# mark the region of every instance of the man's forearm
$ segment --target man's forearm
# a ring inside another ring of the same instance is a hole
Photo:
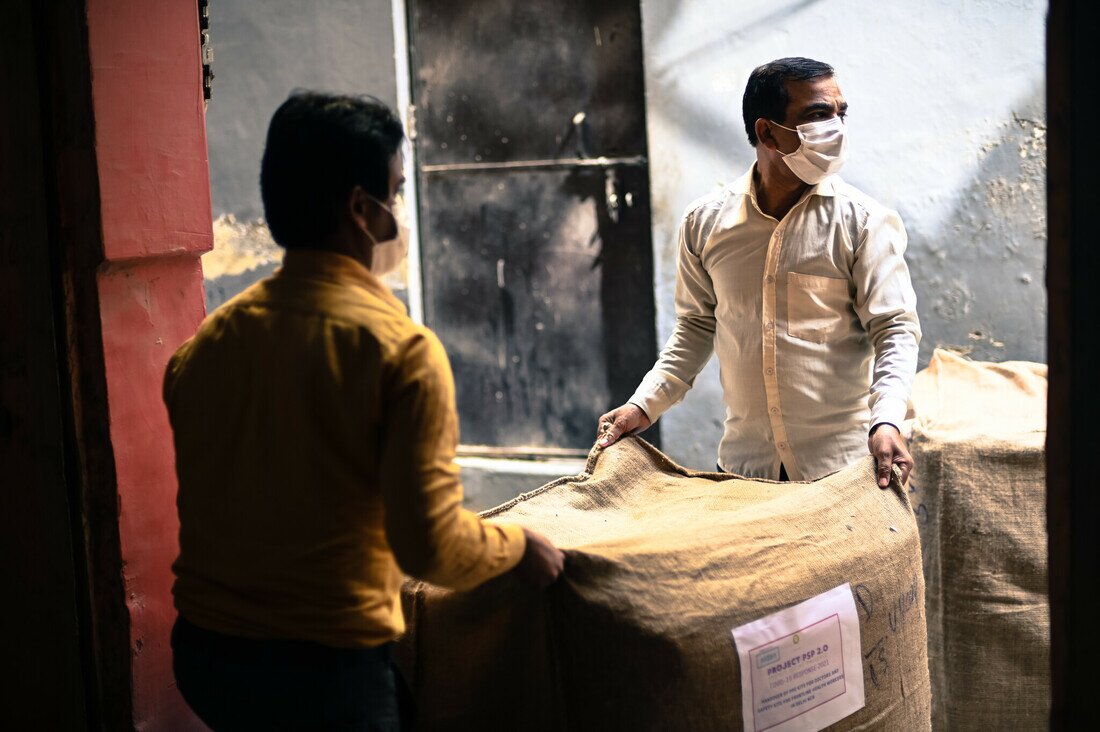
[[[713,354],[714,318],[681,316],[677,320],[676,326],[653,368],[645,376],[635,392],[628,401],[642,409],[651,421],[656,421],[669,407],[683,399],[692,386],[695,378]]]
[[[438,585],[460,590],[469,589],[514,567],[523,555],[524,541],[522,530],[517,526],[492,524],[462,507],[462,488],[454,465],[444,469],[420,469],[411,465],[390,492],[385,518],[387,538],[399,566],[409,575]]]
[[[916,371],[918,351],[918,337],[910,328],[902,327],[882,336],[877,342],[874,372],[870,393],[870,426],[887,423],[897,426],[904,421]]]

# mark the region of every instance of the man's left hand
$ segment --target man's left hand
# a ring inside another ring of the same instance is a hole
[[[897,465],[901,473],[901,484],[907,481],[914,464],[905,442],[897,427],[888,423],[880,423],[873,428],[868,440],[869,451],[875,457],[879,488],[886,488],[889,484],[893,465]]]

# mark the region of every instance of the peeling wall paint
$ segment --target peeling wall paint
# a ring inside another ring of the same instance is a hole
[[[214,243],[213,249],[202,257],[207,312],[211,311],[253,283],[275,271],[282,262],[284,250],[275,243],[263,219],[239,222],[233,214],[223,214],[213,221]]]
[[[204,275],[209,278],[215,278],[240,275],[251,270],[281,262],[284,252],[273,240],[270,233],[262,219],[244,222],[238,221],[233,214],[224,214],[213,221],[214,248],[202,257]]]
[[[210,312],[254,283],[274,273],[282,263],[285,252],[273,239],[263,218],[239,222],[233,214],[224,214],[213,220],[214,248],[201,257],[205,289],[206,313]],[[383,277],[382,281],[391,289],[396,297],[407,305],[407,265],[403,262],[398,268]]]
[[[1041,107],[1021,110],[999,124],[994,138],[980,145],[977,152],[979,174],[957,195],[955,207],[941,236],[915,237],[908,256],[921,307],[921,317],[926,336],[922,349],[922,365],[934,345],[949,344],[968,352],[975,358],[994,361],[1010,359],[1044,360],[1045,299],[1044,276],[1046,230],[1045,189],[1045,152],[1046,130]]]
[[[926,364],[935,345],[948,345],[968,350],[975,359],[1045,361],[1045,219],[1044,18],[1046,3],[1039,0],[889,0],[872,4],[855,0],[745,0],[733,13],[725,0],[642,0],[659,342],[665,342],[674,324],[675,231],[686,204],[740,175],[756,156],[746,140],[741,117],[741,95],[753,67],[781,56],[805,55],[832,64],[849,104],[850,159],[841,176],[901,214],[909,235],[908,255],[924,332],[920,366]],[[662,417],[664,448],[688,466],[713,467],[723,415],[717,365],[711,361],[684,402]]]

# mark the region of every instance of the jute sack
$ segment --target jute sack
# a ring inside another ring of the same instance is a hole
[[[564,576],[541,594],[507,575],[468,593],[453,593],[410,580],[403,591],[408,630],[397,658],[418,702],[420,729],[627,730],[738,730],[742,728],[740,671],[731,629],[849,582],[859,615],[867,706],[829,729],[929,730],[931,714],[923,585],[917,529],[907,496],[896,483],[884,491],[876,486],[872,457],[817,482],[782,484],[686,470],[643,441],[630,437],[605,450],[591,452],[584,475],[561,479],[484,514],[542,532],[568,552]]]
[[[935,730],[1047,730],[1050,705],[1049,654],[1049,621],[1047,596],[1044,453],[1047,385],[1045,365],[1025,362],[979,363],[937,349],[927,369],[917,375],[912,398],[915,417],[911,449],[916,465],[910,484],[923,545]]]

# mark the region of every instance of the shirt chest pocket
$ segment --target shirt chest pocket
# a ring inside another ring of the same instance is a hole
[[[787,276],[787,323],[788,333],[791,337],[816,343],[825,343],[844,335],[844,326],[848,319],[848,307],[849,303],[848,284],[847,279],[808,275],[791,272]]]

